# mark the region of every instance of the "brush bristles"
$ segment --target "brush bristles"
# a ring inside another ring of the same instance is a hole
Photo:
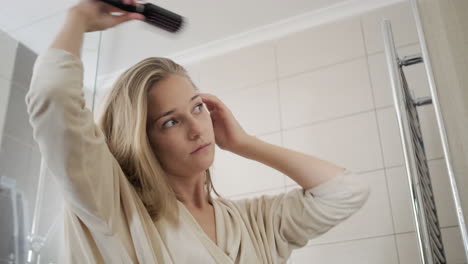
[[[160,15],[149,15],[147,16],[146,17],[146,21],[155,25],[158,26],[162,27],[172,32],[178,31],[181,25],[181,20],[180,20],[166,16]]]

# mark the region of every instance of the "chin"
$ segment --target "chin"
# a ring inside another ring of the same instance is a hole
[[[206,157],[208,158],[204,161],[203,162],[203,166],[201,167],[205,168],[206,171],[208,169],[213,165],[214,161],[214,155],[209,156],[211,157]]]
[[[209,168],[213,165],[214,161],[215,153],[215,148],[211,146],[210,145],[208,152],[203,154],[203,157],[199,157],[195,159],[192,160],[192,162],[195,162],[194,167],[196,167],[200,170],[205,170]]]

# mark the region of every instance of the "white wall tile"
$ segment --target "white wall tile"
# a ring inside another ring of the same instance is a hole
[[[390,235],[394,233],[392,219],[385,175],[383,170],[380,170],[357,175],[354,177],[359,177],[369,184],[371,189],[369,198],[365,205],[354,214],[347,219],[337,225],[324,234],[317,238],[310,240],[308,245],[316,245],[335,242],[373,237],[386,235]],[[288,187],[287,191],[293,188],[292,187]]]
[[[224,196],[231,196],[284,187],[284,176],[278,171],[259,162],[249,159],[243,157],[228,151],[223,150],[216,146],[214,163],[212,167],[213,177],[213,184],[218,192],[219,193]],[[270,135],[258,137],[260,139],[275,145],[281,145],[280,133],[276,133]]]
[[[415,231],[415,223],[411,199],[410,189],[406,172],[406,170],[401,166],[393,168],[386,169],[391,204],[395,229],[395,233],[401,233],[406,232]]]
[[[445,159],[438,159],[436,160],[431,160],[428,164],[431,178],[431,182],[434,194],[434,200],[435,198],[437,212],[441,227],[448,227],[458,225],[458,223],[450,182],[447,168],[445,163]]]
[[[447,259],[447,263],[452,264],[466,264],[466,257],[464,253],[463,245],[459,227],[457,225],[456,227],[444,228],[441,229],[442,236],[445,252]]]
[[[32,76],[34,63],[37,57],[36,53],[21,43],[19,43],[16,52],[15,62],[13,71],[12,76],[12,80],[14,84],[27,91],[29,88]]]
[[[377,114],[379,127],[382,146],[385,166],[390,167],[399,166],[403,164],[403,152],[402,148],[397,120],[396,115],[394,108],[390,107],[389,108],[379,109],[377,110]]]
[[[17,140],[8,136],[4,136],[2,144],[0,151],[0,176],[5,176],[18,182],[24,183],[26,179],[25,178],[29,173],[29,166],[30,162],[31,148]],[[20,189],[25,190],[23,186],[19,186]]]
[[[18,42],[7,34],[0,30],[0,58],[2,58],[0,65],[0,76],[6,80],[11,80],[14,68],[15,61],[16,55],[16,51],[18,44]]]
[[[26,145],[32,146],[33,138],[33,133],[32,128],[29,122],[29,116],[27,113],[25,98],[27,91],[14,84],[11,87],[8,108],[4,126],[4,133],[9,136],[16,139]]]
[[[87,51],[98,51],[99,49],[100,34],[101,35],[103,35],[103,31],[96,31],[92,32],[86,32],[84,35],[83,41],[82,52]]]
[[[277,41],[277,50],[278,72],[279,77],[282,77],[297,73],[311,70],[322,66],[329,65],[339,62],[362,56],[365,54],[359,18],[351,18],[316,27],[284,37]]]
[[[422,135],[425,149],[427,158],[430,159],[440,158],[444,157],[442,146],[434,108],[432,104],[431,105],[427,105],[416,108],[418,109],[418,114],[420,122]]]
[[[404,164],[404,159],[399,127],[395,111],[393,107],[387,107],[389,108],[378,109],[377,113],[382,144],[385,166],[388,167],[400,166]],[[418,108],[418,112],[427,160],[443,157],[443,154],[435,119],[435,114],[432,109],[432,106],[424,106]]]
[[[387,169],[387,175],[391,202],[396,233],[411,232],[415,231],[415,223],[413,209],[412,207],[410,189],[406,171],[403,166]],[[458,224],[447,171],[444,160],[442,159],[428,161],[428,163],[431,179],[431,181],[440,227],[450,227]]]
[[[369,56],[369,69],[371,77],[373,91],[375,100],[375,104],[377,108],[385,107],[393,105],[393,98],[389,75],[384,52],[380,52]],[[423,63],[415,64],[405,67],[404,68],[405,75],[410,91],[414,93],[415,98],[417,98],[430,95],[429,87]],[[398,49],[398,54],[400,58],[420,53],[420,48],[418,44],[404,47]]]
[[[305,124],[319,120],[323,120],[368,110],[373,109],[373,104],[367,66],[365,59],[355,60],[312,72],[299,75],[289,78],[279,80],[281,103],[281,108],[283,124],[283,128],[287,128]]]
[[[2,140],[4,133],[4,126],[6,118],[9,102],[11,82],[7,80],[2,77],[0,77],[0,145],[1,147]]]
[[[275,80],[276,78],[274,47],[272,43],[268,42],[237,50],[224,55],[211,58],[200,62],[199,72],[200,80],[200,89],[208,92],[219,93],[235,89],[242,88],[259,84],[263,82]]]
[[[237,120],[247,133],[254,135],[258,135],[280,131],[280,120],[279,107],[278,90],[276,81],[272,81],[256,86],[242,89],[232,92],[218,94],[218,96],[226,105],[231,111]]]
[[[409,233],[397,234],[396,236],[397,240],[398,252],[400,264],[421,264],[421,257],[419,251],[419,247],[416,234],[414,231]]]
[[[374,112],[368,112],[344,118],[319,123],[312,126],[308,126],[284,131],[283,138],[284,146],[334,163],[340,166],[345,167],[357,172],[381,169],[383,166],[378,136],[378,132]],[[286,181],[287,185],[296,183],[287,177]]]
[[[362,24],[367,52],[369,54],[385,50],[384,49],[381,27],[381,23],[383,19],[390,19],[395,43],[397,47],[418,42],[417,33],[414,20],[412,15],[410,6],[408,1],[403,1],[397,4],[378,9],[362,15]]]
[[[83,80],[84,84],[91,88],[94,88],[94,84],[96,76],[96,72],[98,65],[97,66],[98,60],[98,55],[97,51],[83,50],[81,54],[81,60],[83,64],[83,68],[84,72]]]
[[[193,63],[195,64],[186,65],[182,65],[187,71],[190,77],[195,84],[200,90],[201,92],[205,92],[202,88],[204,87],[200,87],[200,71],[199,67],[200,67],[199,63]]]
[[[324,245],[307,247],[294,250],[291,259],[291,263],[298,264],[320,263],[333,264],[353,263],[368,264],[398,264],[398,257],[393,235],[383,237],[367,239]]]

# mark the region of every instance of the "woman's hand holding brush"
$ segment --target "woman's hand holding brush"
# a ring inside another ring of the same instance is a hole
[[[72,53],[79,58],[80,56],[84,33],[104,30],[115,26],[130,20],[144,20],[144,16],[140,14],[124,11],[101,1],[95,0],[81,0],[79,3],[69,9],[67,15],[64,25],[50,46],[52,48],[62,49]],[[136,0],[123,0],[124,4],[138,5]],[[116,12],[121,13],[121,15],[110,14]]]

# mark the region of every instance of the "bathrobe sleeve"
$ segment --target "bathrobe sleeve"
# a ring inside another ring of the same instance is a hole
[[[345,170],[326,182],[307,190],[297,188],[278,195],[263,195],[259,197],[241,200],[239,202],[243,211],[248,215],[249,221],[257,238],[258,248],[265,250],[263,258],[269,263],[285,263],[293,249],[304,247],[310,240],[319,236],[357,212],[366,202],[370,193],[369,185],[361,178],[349,170]]]
[[[59,49],[50,48],[37,57],[33,69],[33,74],[29,90],[25,97],[29,119],[33,129],[33,135],[49,171],[57,181],[62,189],[65,200],[79,218],[89,227],[95,231],[110,232],[109,227],[112,216],[119,213],[119,188],[115,170],[121,169],[117,162],[109,150],[102,132],[97,126],[94,121],[92,112],[85,105],[83,86],[83,65],[80,59],[67,51]]]

